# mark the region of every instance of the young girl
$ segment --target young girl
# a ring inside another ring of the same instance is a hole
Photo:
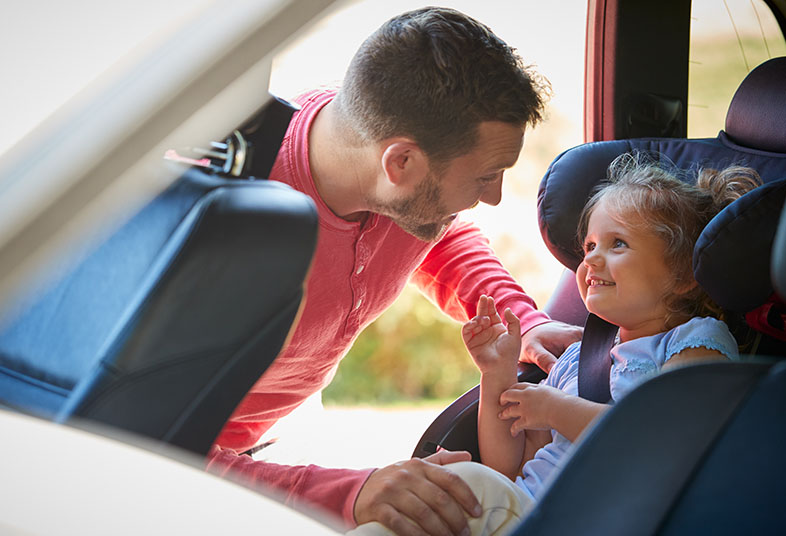
[[[579,233],[585,257],[576,272],[578,288],[588,311],[619,327],[618,340],[611,352],[610,391],[614,402],[659,370],[708,359],[738,358],[737,343],[723,322],[715,318],[719,310],[693,279],[692,254],[699,233],[719,210],[760,183],[756,172],[748,168],[732,167],[721,172],[701,171],[695,186],[681,181],[661,166],[643,161],[641,155],[623,155],[610,166],[609,179],[587,203],[580,218]],[[463,339],[481,373],[478,430],[481,462],[515,481],[523,514],[537,501],[572,443],[607,406],[578,398],[578,360],[581,342],[568,348],[541,384],[516,383],[517,361],[520,349],[520,329],[518,319],[509,309],[504,312],[506,327],[490,298],[482,297],[478,303],[477,316],[463,326]],[[510,529],[519,522],[511,516]]]
[[[588,311],[619,327],[618,341],[611,351],[610,391],[614,402],[661,369],[703,360],[738,358],[737,344],[726,325],[716,318],[719,310],[693,279],[692,256],[697,237],[713,216],[729,203],[760,184],[756,172],[748,168],[732,167],[721,172],[701,171],[695,186],[681,181],[663,167],[646,161],[641,155],[623,155],[610,165],[609,179],[589,201],[581,214],[578,232],[585,256],[577,271],[577,285]],[[471,486],[483,508],[483,516],[467,519],[473,534],[504,534],[514,529],[537,501],[571,445],[587,426],[610,406],[578,398],[578,360],[581,343],[575,343],[566,350],[541,384],[516,383],[521,342],[520,321],[509,309],[504,312],[506,326],[496,309],[492,298],[484,296],[479,300],[475,317],[462,327],[463,340],[481,373],[478,436],[482,465],[466,461],[448,466]],[[379,524],[360,525],[352,534],[391,534]]]

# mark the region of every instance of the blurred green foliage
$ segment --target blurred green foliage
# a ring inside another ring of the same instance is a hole
[[[380,404],[427,399],[453,399],[478,382],[479,375],[461,339],[460,324],[447,317],[412,286],[408,286],[392,307],[363,332],[341,364],[333,381],[323,392],[323,401],[328,404],[348,404],[365,403]]]
[[[452,400],[479,382],[479,375],[461,340],[459,324],[445,316],[413,287],[408,287],[389,310],[363,332],[341,364],[333,381],[322,393],[325,404],[386,404],[434,399]],[[786,44],[782,38],[763,40],[761,36],[743,36],[739,41],[732,35],[726,41],[710,40],[692,42],[689,84],[689,137],[714,137],[724,126],[726,110],[737,87],[749,70],[768,58],[786,54]],[[537,184],[551,159],[563,150],[564,132],[570,126],[565,119],[555,114],[529,136],[518,166],[527,165],[524,176],[507,175],[509,183],[526,188],[526,192],[512,192],[516,203],[534,203]],[[514,234],[502,234],[492,243],[500,258],[538,303],[543,303],[551,288],[542,288],[540,272],[549,268],[539,263],[534,249],[542,246],[534,223],[532,232],[520,226],[512,230]]]

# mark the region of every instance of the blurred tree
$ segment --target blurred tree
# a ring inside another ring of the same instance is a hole
[[[342,362],[332,383],[323,392],[323,401],[328,404],[354,404],[359,403],[380,404],[427,399],[453,399],[479,382],[479,375],[466,350],[460,336],[460,324],[447,317],[413,287],[408,287],[390,309],[362,333]]]

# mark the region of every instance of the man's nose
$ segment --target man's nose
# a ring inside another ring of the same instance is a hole
[[[480,201],[491,206],[497,206],[501,202],[502,196],[502,174],[501,172],[497,180],[489,184],[484,190],[480,198]]]

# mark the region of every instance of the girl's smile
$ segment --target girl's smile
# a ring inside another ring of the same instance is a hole
[[[665,319],[667,315],[666,298],[673,289],[674,276],[665,261],[665,243],[639,223],[638,219],[628,218],[610,213],[606,202],[601,200],[591,214],[584,243],[584,259],[577,270],[577,282],[580,293],[589,311],[620,327],[620,333],[622,341],[655,334],[665,330]]]

